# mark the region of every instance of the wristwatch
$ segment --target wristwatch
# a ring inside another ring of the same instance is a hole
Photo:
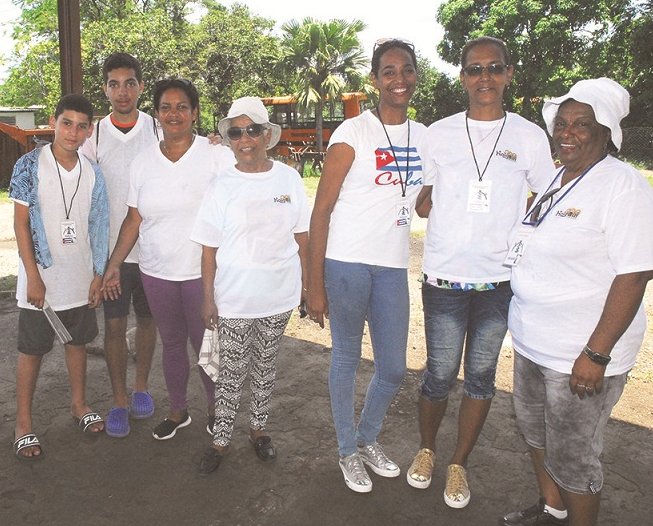
[[[598,353],[593,351],[586,345],[583,347],[583,352],[588,356],[590,360],[599,365],[603,366],[607,366],[611,360],[611,356]]]

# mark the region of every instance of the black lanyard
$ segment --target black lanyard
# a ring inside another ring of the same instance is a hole
[[[480,171],[476,157],[471,137],[469,130],[468,121],[468,116],[466,111],[465,116],[465,120],[466,130],[469,142],[477,172],[479,179],[479,183],[483,178],[491,160],[492,159],[506,122],[507,118],[507,113],[504,112],[504,116],[500,131],[488,158],[482,173]]]
[[[72,209],[74,199],[77,194],[80,184],[81,179],[82,171],[81,161],[77,152],[76,153],[77,157],[77,161],[79,165],[79,173],[76,188],[74,193],[70,201],[70,207],[67,206],[65,193],[64,189],[61,175],[58,162],[51,147],[51,152],[55,161],[55,165],[58,174],[60,185],[66,217],[66,220],[68,220]]]
[[[406,197],[406,192],[409,167],[410,145],[410,119],[407,119],[408,133],[407,141],[406,162],[406,180],[403,179],[401,173],[394,147],[390,139],[389,135],[383,122],[381,116],[378,106],[377,105],[376,110],[378,118],[382,125],[384,131],[392,152],[399,176],[401,189],[402,197]]]

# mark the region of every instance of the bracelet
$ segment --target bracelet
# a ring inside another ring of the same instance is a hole
[[[591,350],[588,345],[585,345],[583,349],[583,353],[587,355],[591,361],[599,365],[603,366],[607,366],[611,361],[612,357],[608,355],[598,353]]]

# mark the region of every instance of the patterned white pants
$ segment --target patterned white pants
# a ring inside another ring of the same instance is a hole
[[[220,351],[220,363],[215,395],[215,420],[213,430],[213,443],[224,448],[230,444],[236,415],[242,394],[242,390],[248,371],[250,375],[251,398],[250,405],[250,428],[257,430],[265,428],[269,413],[269,402],[273,391],[276,373],[276,360],[280,341],[289,320],[292,311],[263,318],[246,319],[218,317],[218,324]]]

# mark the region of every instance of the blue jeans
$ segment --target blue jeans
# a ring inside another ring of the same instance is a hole
[[[427,366],[424,376],[421,394],[425,399],[432,401],[445,401],[455,384],[461,365],[463,350],[465,344],[464,373],[464,394],[470,398],[481,400],[491,399],[495,393],[495,381],[497,362],[503,340],[507,331],[507,316],[512,293],[509,282],[503,282],[497,289],[481,291],[470,290],[466,291],[436,287],[426,282],[422,287],[427,353]]]
[[[332,354],[329,378],[329,387],[332,410],[340,456],[355,454],[358,445],[374,444],[381,429],[386,412],[400,386],[406,372],[406,352],[409,318],[409,297],[407,279],[407,269],[385,267],[325,259],[325,282],[329,303],[329,316],[332,339]],[[355,423],[354,406],[356,369],[360,361],[362,338],[366,319],[367,320],[373,348],[375,371],[368,387],[365,402],[357,429]]]

